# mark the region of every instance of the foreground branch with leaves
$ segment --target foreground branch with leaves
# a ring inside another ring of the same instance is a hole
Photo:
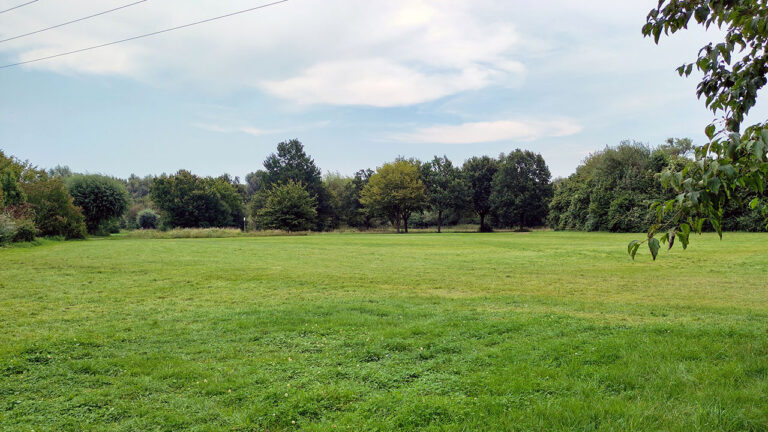
[[[668,170],[661,174],[662,184],[675,192],[675,199],[655,203],[656,221],[649,229],[647,239],[642,241],[635,240],[628,245],[628,253],[633,259],[641,244],[647,242],[654,261],[662,244],[667,244],[670,249],[678,237],[684,250],[688,245],[690,232],[702,233],[707,222],[722,237],[723,216],[726,204],[747,195],[750,199],[741,204],[761,211],[768,221],[768,205],[765,188],[768,177],[768,123],[760,123],[741,129],[746,116],[757,101],[757,94],[768,82],[768,4],[759,0],[660,0],[658,6],[649,13],[642,34],[652,37],[658,45],[662,34],[669,35],[688,28],[691,21],[708,28],[714,25],[726,31],[723,42],[703,46],[696,62],[683,65],[677,69],[681,76],[690,76],[694,68],[704,74],[697,91],[698,98],[704,98],[706,106],[720,117],[704,128],[710,142],[695,149],[695,160],[680,170]]]

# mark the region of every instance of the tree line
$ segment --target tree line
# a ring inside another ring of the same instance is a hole
[[[67,239],[83,238],[87,235],[107,235],[123,229],[151,229],[227,227],[245,229],[299,231],[324,231],[347,227],[358,229],[389,227],[401,233],[413,227],[435,227],[439,233],[445,225],[477,224],[480,231],[547,226],[562,230],[641,232],[655,219],[651,204],[674,196],[660,181],[660,173],[688,164],[693,146],[689,139],[671,139],[656,148],[631,141],[593,153],[567,178],[553,179],[542,155],[519,149],[497,157],[477,156],[456,165],[444,155],[425,161],[401,157],[374,169],[363,169],[348,177],[334,173],[323,174],[298,140],[282,141],[263,163],[263,168],[248,174],[243,181],[233,176],[201,177],[184,169],[172,174],[121,179],[95,174],[78,174],[63,166],[43,170],[0,152],[0,243],[33,239],[37,236],[55,236]],[[726,210],[725,230],[765,231],[765,221],[759,213],[739,204],[754,198],[746,194],[735,198]]]
[[[671,188],[665,187],[660,180],[664,172],[679,170],[693,162],[691,158],[694,148],[690,139],[669,139],[663,144],[655,148],[636,142],[626,141],[615,147],[609,147],[588,156],[570,177],[554,180],[554,196],[549,207],[548,225],[554,229],[569,230],[623,232],[644,232],[657,218],[655,203],[675,199],[679,195]],[[723,218],[723,229],[730,231],[766,231],[766,220],[758,209],[750,209],[748,203],[758,195],[742,189],[735,192],[724,208]]]

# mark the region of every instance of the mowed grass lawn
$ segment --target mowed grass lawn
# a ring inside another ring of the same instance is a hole
[[[624,246],[634,235],[536,232],[483,234],[327,234],[296,237],[173,240],[98,240],[47,244],[39,247],[0,250],[0,431],[287,431],[382,430],[485,431],[550,430],[609,431],[768,431],[768,234],[729,234],[720,242],[714,234],[695,238],[688,252],[676,248],[653,263],[645,251],[632,263]]]

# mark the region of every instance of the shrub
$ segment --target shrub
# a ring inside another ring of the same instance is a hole
[[[0,214],[0,246],[7,244],[13,241],[16,235],[16,225],[13,219],[9,216],[5,214]]]
[[[158,225],[159,215],[150,209],[146,209],[138,213],[137,217],[136,222],[139,228],[144,229],[156,229]]]
[[[20,219],[15,221],[16,227],[16,231],[15,235],[13,239],[14,242],[29,242],[34,241],[36,236],[37,230],[33,221],[29,219]]]
[[[267,193],[265,206],[255,215],[260,226],[265,229],[277,229],[291,232],[302,231],[308,231],[314,224],[317,216],[316,201],[307,191],[301,183],[290,181],[288,183],[277,185]]]
[[[106,237],[111,234],[115,234],[120,232],[120,219],[116,218],[115,218],[101,222],[97,228],[92,234],[96,236],[101,236]]]
[[[25,185],[24,191],[28,197],[29,203],[34,210],[34,222],[42,236],[62,236],[67,239],[80,239],[85,237],[86,229],[83,216],[80,209],[74,206],[73,199],[67,191],[62,181],[56,178],[49,178],[36,181]]]

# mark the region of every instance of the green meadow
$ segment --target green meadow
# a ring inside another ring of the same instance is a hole
[[[694,238],[688,251],[675,248],[653,263],[645,250],[633,263],[626,254],[626,242],[639,236],[591,233],[536,232],[480,234],[315,234],[307,236],[206,239],[107,239],[45,243],[36,247],[0,249],[0,431],[544,431],[768,431],[768,235],[728,233],[721,242],[714,234]]]

